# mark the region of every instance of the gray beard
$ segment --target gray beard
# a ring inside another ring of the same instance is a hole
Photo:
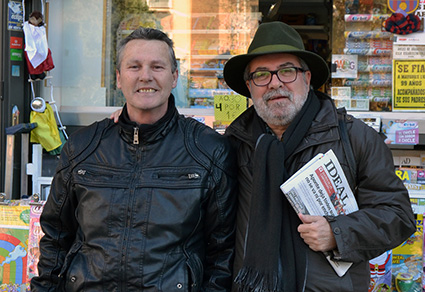
[[[305,95],[296,97],[294,96],[293,92],[280,88],[279,89],[272,91],[266,93],[261,100],[253,100],[253,104],[255,109],[257,113],[268,125],[281,126],[287,126],[292,122],[303,106],[306,100],[308,95],[308,91],[306,91]],[[288,101],[275,102],[273,105],[269,105],[267,102],[270,98],[277,95],[287,96],[290,102],[288,106]]]

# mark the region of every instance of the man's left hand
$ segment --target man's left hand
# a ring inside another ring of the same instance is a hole
[[[320,216],[316,216],[297,214],[303,223],[299,225],[297,229],[304,241],[311,249],[315,251],[319,251],[323,252],[332,250],[337,247],[336,243],[331,227],[329,223],[324,217]]]

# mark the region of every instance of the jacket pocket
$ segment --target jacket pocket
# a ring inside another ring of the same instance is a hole
[[[154,173],[153,178],[155,179],[159,179],[175,181],[175,180],[182,181],[191,181],[200,180],[201,178],[201,174],[195,171],[188,171],[184,172],[180,171],[175,172],[167,171],[169,172],[162,171],[164,172],[160,172]]]
[[[91,165],[82,163],[74,169],[72,174],[73,176],[74,183],[83,185],[87,185],[101,187],[112,187],[127,188],[131,181],[131,172],[122,170],[115,168],[96,166]]]
[[[139,187],[167,188],[177,188],[181,189],[188,188],[193,188],[208,187],[208,180],[209,176],[206,170],[200,167],[194,166],[189,167],[185,166],[183,167],[172,167],[150,168],[144,169],[141,174],[138,184]]]

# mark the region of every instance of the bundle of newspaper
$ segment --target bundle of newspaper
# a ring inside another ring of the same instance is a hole
[[[345,175],[337,158],[332,149],[324,154],[321,153],[317,155],[285,182],[281,185],[281,189],[297,213],[327,216],[334,216],[351,213],[358,210],[357,202],[351,190]]]
[[[296,212],[306,215],[331,216],[345,215],[358,210],[358,206],[356,200],[348,183],[347,179],[337,158],[332,149],[324,154],[321,153],[317,155],[279,187],[282,191]],[[342,277],[353,263],[350,262],[336,261],[332,259],[332,255],[328,251],[325,255],[331,265],[334,269],[338,276]]]

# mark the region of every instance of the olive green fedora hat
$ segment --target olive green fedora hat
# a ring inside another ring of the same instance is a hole
[[[323,85],[328,79],[330,74],[328,65],[324,59],[317,54],[306,50],[301,37],[296,30],[282,22],[277,21],[260,24],[248,49],[248,54],[238,55],[228,60],[224,68],[224,79],[229,87],[238,93],[250,98],[250,93],[246,85],[244,78],[244,71],[249,62],[256,57],[268,54],[279,53],[287,53],[297,56],[305,61],[311,72],[311,85],[316,89]]]

